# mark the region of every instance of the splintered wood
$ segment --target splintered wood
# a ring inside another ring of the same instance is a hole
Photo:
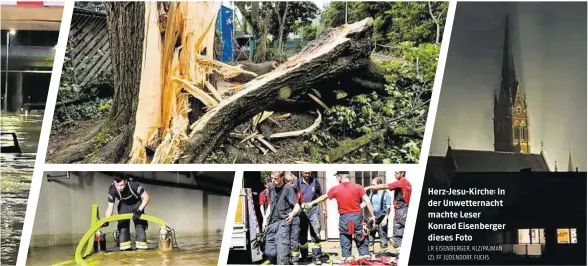
[[[208,79],[213,73],[227,79],[235,77],[242,73],[255,74],[214,60],[213,55],[214,49],[215,25],[220,6],[218,2],[169,2],[169,10],[165,11],[163,3],[147,2],[145,10],[145,30],[139,98],[133,142],[129,163],[174,163],[184,154],[180,143],[191,135],[188,115],[191,111],[189,101],[190,97],[196,98],[208,108],[212,108],[218,105],[224,100],[219,92]],[[151,159],[146,152],[147,147],[155,150]]]

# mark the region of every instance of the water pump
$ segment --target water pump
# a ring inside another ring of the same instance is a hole
[[[94,239],[94,244],[93,246],[94,252],[98,253],[99,252],[105,252],[106,250],[106,241],[105,234],[100,231],[102,230],[97,230],[99,231],[96,231]]]
[[[170,230],[167,230],[167,228],[161,228],[160,231],[159,245],[159,249],[163,251],[168,251],[172,250],[172,238]]]

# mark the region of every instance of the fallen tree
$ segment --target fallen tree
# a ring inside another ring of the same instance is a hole
[[[343,90],[353,94],[385,90],[386,83],[381,70],[371,63],[370,58],[373,19],[368,18],[356,23],[328,30],[304,48],[301,52],[266,74],[275,64],[264,65],[256,72],[255,66],[237,67],[225,65],[211,59],[210,18],[206,19],[195,28],[190,28],[189,19],[196,19],[199,7],[186,4],[171,4],[164,18],[154,16],[155,11],[163,9],[160,5],[149,5],[140,17],[145,23],[145,39],[139,38],[143,44],[140,65],[133,59],[131,64],[139,69],[131,73],[122,68],[114,74],[116,91],[112,115],[122,123],[108,122],[105,128],[112,129],[96,146],[96,137],[86,141],[74,152],[75,156],[56,156],[56,162],[89,161],[103,160],[109,162],[160,163],[201,163],[226,139],[235,128],[267,110],[276,109],[276,105],[307,103],[329,103],[330,98],[336,100],[333,90]],[[214,73],[229,80],[246,72],[249,76],[266,73],[242,85],[242,90],[227,98],[223,98],[209,81],[208,74]],[[190,111],[188,97],[197,99],[206,107],[203,115],[189,126],[187,115]],[[260,150],[277,152],[268,141],[271,137],[254,131],[249,137]],[[143,92],[160,90],[162,98],[150,100],[153,104],[144,101]],[[162,39],[151,34],[157,25],[157,21],[167,21],[159,25],[165,30]],[[286,134],[303,135],[316,129],[320,125],[320,120],[309,128]],[[121,95],[128,103],[122,120],[114,113],[124,107],[125,103],[116,101]],[[149,60],[155,59],[161,53],[161,61],[155,69],[145,69],[149,64]],[[144,113],[138,113],[137,109],[160,113],[162,117],[148,116]],[[131,62],[120,61],[121,67],[130,68]],[[149,79],[161,71],[161,80]],[[133,93],[128,93],[127,88],[133,87]],[[133,86],[124,80],[134,81]],[[129,126],[110,127],[116,124]],[[108,153],[116,155],[104,158]],[[118,50],[122,55],[124,46]],[[310,104],[307,109],[317,107]],[[148,119],[152,122],[140,122]],[[111,35],[111,42],[116,38]]]
[[[371,50],[370,39],[373,21],[370,17],[353,24],[331,29],[309,44],[298,54],[290,59],[273,71],[255,79],[244,85],[244,89],[213,108],[194,124],[191,127],[193,131],[190,135],[190,139],[183,144],[186,155],[181,159],[181,163],[202,162],[208,155],[228,134],[235,127],[261,112],[281,99],[304,95],[309,89],[323,81],[346,75],[354,75],[357,70],[366,68],[370,65],[369,55]]]
[[[272,71],[278,67],[278,63],[275,61],[267,61],[265,62],[256,64],[251,62],[239,62],[236,66],[247,71],[254,73],[258,76],[268,73]],[[246,83],[256,78],[256,76],[247,73],[243,73],[233,78],[229,79],[230,82]]]

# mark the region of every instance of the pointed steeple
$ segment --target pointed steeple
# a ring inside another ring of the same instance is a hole
[[[572,159],[571,148],[569,152],[568,165],[568,172],[573,172],[574,170]]]
[[[541,149],[540,154],[543,154],[544,152],[544,143],[542,139],[541,144]]]
[[[557,160],[556,162],[555,160],[555,172],[558,172]]]
[[[519,79],[516,72],[515,60],[511,42],[509,18],[507,16],[505,21],[502,66],[500,84],[499,90],[496,92],[494,106],[494,147],[495,151],[499,151],[521,153],[530,153],[529,137],[527,113],[527,108],[525,103],[523,89],[519,93]]]
[[[509,26],[509,20],[508,15],[506,18],[504,34],[503,52],[502,73],[501,96],[512,104],[516,96],[516,92],[518,88],[518,77],[516,73],[514,57],[513,51],[512,51]]]

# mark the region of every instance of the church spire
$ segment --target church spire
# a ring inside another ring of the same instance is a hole
[[[557,159],[555,162],[555,172],[558,172]]]
[[[527,113],[527,109],[521,88],[519,92],[519,82],[516,70],[513,50],[512,47],[509,27],[510,25],[508,16],[506,17],[504,29],[503,53],[500,86],[495,94],[494,109],[494,145],[495,151],[511,152],[518,153],[530,153],[529,137]]]
[[[502,70],[502,78],[501,91],[500,96],[511,104],[513,104],[515,99],[518,88],[518,77],[516,73],[515,63],[514,56],[512,49],[510,34],[509,23],[509,18],[507,15],[506,19],[504,33],[503,51]]]

